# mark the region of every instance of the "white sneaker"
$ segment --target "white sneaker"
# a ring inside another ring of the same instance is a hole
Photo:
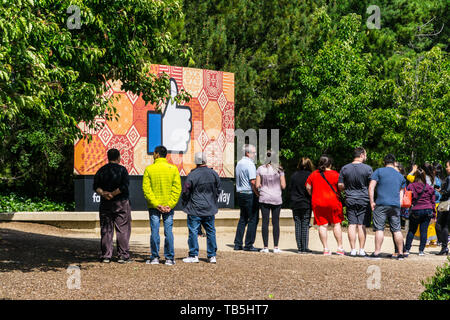
[[[185,258],[184,257],[183,262],[188,263],[198,263],[199,261],[198,256],[195,256],[193,257],[190,256]]]
[[[354,256],[353,257],[357,255],[357,250],[356,249],[352,249],[350,253],[350,256]]]
[[[175,265],[175,260],[168,259],[165,261],[165,265],[170,265],[168,266]]]
[[[425,253],[422,251],[420,251],[419,254],[419,256],[425,256]]]
[[[364,249],[360,249],[359,252],[359,256],[365,257],[367,255]]]
[[[264,253],[269,253],[269,249],[268,248],[264,248],[259,251],[259,252]]]
[[[155,259],[148,260],[147,259],[146,264],[150,264],[155,265],[159,264],[159,259],[157,258],[153,258]]]
[[[213,256],[209,258],[209,263],[211,263],[215,264],[216,262],[216,258],[217,257]]]
[[[283,251],[282,250],[278,248],[274,248],[273,251],[273,253],[282,253]]]

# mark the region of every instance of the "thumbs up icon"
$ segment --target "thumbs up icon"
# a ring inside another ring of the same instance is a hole
[[[187,106],[181,106],[176,102],[174,98],[178,93],[178,88],[175,79],[170,79],[170,98],[162,115],[158,113],[150,111],[148,113],[148,146],[147,146],[149,154],[153,153],[155,146],[164,145],[167,149],[169,153],[187,153],[192,127],[192,114],[191,109]]]

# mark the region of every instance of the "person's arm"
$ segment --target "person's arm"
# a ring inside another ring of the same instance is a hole
[[[121,172],[121,181],[119,187],[111,193],[113,196],[114,197],[122,193],[127,193],[129,186],[129,176],[128,172],[125,167],[122,167]]]
[[[403,197],[404,195],[404,193],[405,191],[403,186],[400,190],[399,196],[400,194],[400,198],[399,201],[401,205]]]
[[[157,209],[160,204],[157,200],[157,199],[152,190],[151,185],[151,180],[150,175],[148,170],[145,170],[143,178],[142,188],[143,190],[144,196],[148,202],[150,206]]]
[[[305,186],[307,191],[310,196],[312,195],[312,186],[308,183],[307,182]]]
[[[339,173],[338,182],[338,191],[343,191],[345,190],[344,177],[344,168],[342,168]]]
[[[260,175],[257,175],[256,178],[255,186],[257,190],[259,190],[261,186],[261,179]]]
[[[256,187],[256,179],[252,179],[250,180],[251,186],[251,187],[254,193],[259,197],[260,194],[259,193],[258,189]]]
[[[418,167],[415,163],[412,167],[412,168],[411,172],[407,175],[407,180],[412,183],[413,181],[414,183],[415,178],[414,176],[417,171]]]
[[[370,203],[372,211],[375,209],[374,192],[375,188],[377,184],[377,181],[375,180],[371,180],[369,184],[369,195]]]
[[[169,206],[171,210],[172,209],[176,206],[180,197],[182,188],[181,187],[181,181],[179,173],[177,168],[175,166],[174,169],[174,177],[173,181],[172,186],[169,203],[168,204],[168,208]],[[170,211],[169,209],[168,212]]]
[[[93,188],[96,193],[102,197],[107,200],[111,200],[113,197],[110,192],[105,191],[100,187],[101,183],[100,184],[102,174],[100,170],[95,174],[94,179]]]
[[[183,207],[186,206],[191,197],[192,191],[192,182],[189,175],[188,176],[183,186],[181,197],[182,197],[182,203]]]
[[[254,193],[259,197],[259,192],[257,188],[256,189],[256,184],[257,174],[256,167],[253,165],[249,167],[248,170],[249,182],[250,180],[251,187]]]
[[[283,191],[286,187],[286,181],[285,176],[283,173],[280,177],[281,190],[282,189]]]

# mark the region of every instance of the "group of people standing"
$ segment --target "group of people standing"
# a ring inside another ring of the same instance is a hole
[[[348,234],[350,246],[350,256],[359,256],[379,259],[384,236],[385,225],[388,220],[396,251],[391,256],[400,260],[408,256],[415,233],[420,224],[421,241],[419,247],[419,255],[424,255],[428,224],[432,218],[436,218],[436,231],[442,248],[438,255],[448,254],[448,229],[450,224],[448,211],[436,211],[438,201],[447,201],[450,197],[450,161],[446,161],[447,178],[442,185],[437,173],[439,164],[433,172],[428,164],[420,168],[414,167],[409,176],[402,173],[403,167],[391,153],[384,157],[384,167],[374,170],[366,164],[367,153],[363,147],[357,147],[353,153],[353,161],[341,168],[340,172],[333,170],[332,158],[326,155],[321,156],[316,170],[310,158],[303,158],[299,161],[298,169],[292,176],[288,187],[295,226],[295,234],[299,253],[312,252],[308,247],[310,220],[314,214],[314,223],[318,225],[319,237],[323,247],[323,255],[332,255],[328,245],[328,226],[331,225],[337,244],[336,255],[346,255],[343,245],[341,224],[344,220],[344,205],[348,222]],[[270,150],[267,155],[268,161],[257,169],[253,162],[256,152],[255,147],[247,144],[244,148],[245,157],[238,162],[236,169],[236,185],[238,202],[241,212],[234,244],[234,250],[268,252],[268,225],[271,210],[273,229],[274,253],[281,252],[278,246],[280,230],[279,225],[279,218],[282,201],[282,190],[286,188],[286,182],[283,170],[274,160]],[[373,223],[375,234],[375,251],[368,256],[365,251],[367,228]],[[259,208],[263,219],[262,225],[263,249],[258,249],[253,246],[259,217]],[[409,215],[409,228],[405,242],[402,232],[402,211],[404,216],[405,210]],[[407,208],[401,206],[406,191],[411,192],[412,204]],[[242,241],[246,225],[247,229],[244,246]],[[356,247],[357,238],[359,242],[359,251]],[[340,195],[345,194],[345,199]]]
[[[375,232],[375,251],[368,257],[379,258],[384,235],[385,222],[388,218],[396,250],[394,257],[401,259],[408,255],[415,232],[420,224],[421,240],[419,250],[422,255],[425,246],[423,233],[430,221],[436,213],[436,202],[450,200],[450,161],[446,162],[447,177],[444,183],[434,174],[416,167],[405,177],[402,167],[391,153],[384,158],[384,167],[374,171],[366,164],[367,154],[363,148],[355,148],[353,156],[354,160],[338,172],[332,169],[333,163],[331,158],[325,155],[320,158],[316,170],[310,158],[302,158],[287,187],[284,170],[279,164],[277,155],[269,150],[264,164],[257,168],[254,163],[256,148],[252,145],[244,145],[244,157],[236,165],[236,187],[240,216],[234,240],[234,250],[269,253],[269,221],[272,216],[274,253],[283,252],[279,248],[280,228],[279,224],[283,190],[288,188],[295,227],[295,235],[299,254],[311,252],[308,246],[310,222],[313,213],[315,223],[318,227],[324,255],[332,255],[328,245],[327,230],[331,224],[338,247],[336,254],[346,255],[343,246],[341,224],[345,220],[343,207],[345,206],[348,223],[348,235],[351,249],[350,256],[368,256],[365,251],[366,230],[371,224],[373,213],[373,225]],[[215,215],[218,211],[218,199],[220,187],[220,179],[217,173],[207,166],[205,153],[197,152],[194,157],[196,168],[190,172],[182,186],[178,169],[166,160],[167,150],[163,145],[154,149],[154,163],[145,168],[142,189],[148,205],[151,234],[150,239],[150,258],[145,262],[152,264],[160,264],[160,240],[159,231],[161,218],[164,226],[164,253],[166,265],[174,265],[174,238],[172,233],[174,209],[181,197],[182,209],[187,215],[189,255],[182,260],[187,263],[199,263],[198,238],[202,225],[206,232],[208,263],[216,263],[216,246]],[[108,163],[98,170],[94,178],[93,190],[100,196],[101,262],[109,263],[113,253],[113,235],[116,230],[118,263],[130,262],[129,243],[131,231],[131,211],[128,188],[129,182],[128,171],[120,164],[120,151],[111,148],[108,152]],[[448,210],[437,213],[436,229],[442,248],[440,254],[448,254],[448,230],[450,221]],[[409,210],[409,229],[405,244],[401,230],[401,217],[405,212],[401,205],[405,190],[411,191],[413,204]],[[259,219],[259,209],[262,217],[262,235],[264,247],[260,249],[254,247]],[[359,241],[359,250],[355,249],[357,237]],[[345,191],[345,201],[341,197],[341,191]]]
[[[177,167],[166,160],[167,150],[164,146],[157,146],[153,152],[154,162],[146,168],[143,177],[142,189],[148,206],[151,233],[150,238],[150,257],[145,263],[155,265],[160,263],[160,237],[159,232],[161,219],[163,221],[164,231],[164,250],[165,264],[170,266],[175,264],[173,224],[174,209],[180,199],[184,211],[188,214],[187,223],[189,234],[188,242],[189,248],[189,255],[182,261],[187,262],[199,262],[198,255],[199,250],[198,241],[201,225],[205,229],[207,238],[207,255],[209,263],[216,263],[216,254],[217,248],[215,230],[215,215],[218,211],[218,205],[217,200],[219,195],[220,179],[217,173],[212,169],[207,167],[205,154],[201,152],[195,154],[195,159],[196,168],[189,173],[182,187],[179,171]],[[99,169],[94,178],[93,189],[102,197],[99,208],[100,214],[101,238],[101,261],[108,264],[111,260],[113,252],[113,238],[114,230],[116,231],[118,262],[123,263],[130,262],[129,245],[131,226],[131,212],[128,195],[129,178],[127,170],[120,164],[120,151],[111,148],[108,152],[108,164]]]

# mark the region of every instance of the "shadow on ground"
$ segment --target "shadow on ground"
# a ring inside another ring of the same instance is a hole
[[[24,272],[41,271],[57,271],[70,265],[98,261],[99,239],[78,239],[47,235],[0,228],[0,272],[9,272],[17,270]]]
[[[20,271],[24,272],[43,271],[58,271],[62,269],[66,269],[69,265],[79,265],[83,264],[85,268],[89,268],[89,263],[93,262],[98,263],[100,254],[100,238],[94,238],[83,239],[41,234],[4,228],[0,228],[0,272],[5,272]],[[144,251],[140,246],[132,246],[132,258],[143,262],[147,256]]]

